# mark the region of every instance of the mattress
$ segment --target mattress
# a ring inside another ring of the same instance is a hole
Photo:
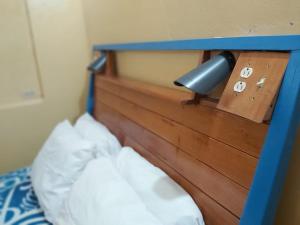
[[[23,168],[13,172],[8,173],[4,175],[0,176],[0,225],[47,225],[51,224],[45,219],[44,214],[39,204],[36,196],[33,190],[29,175],[31,170],[28,166],[27,168]]]

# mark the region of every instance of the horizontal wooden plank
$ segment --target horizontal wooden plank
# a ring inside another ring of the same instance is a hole
[[[163,98],[163,99],[177,103],[179,103],[185,100],[190,99],[193,97],[193,93],[191,92],[177,90],[169,88],[162,88],[159,86],[153,85],[152,84],[150,89],[147,83],[146,83],[135,80],[124,79],[122,78],[117,78],[115,77],[114,79],[108,78],[102,75],[100,75],[96,77],[102,80],[103,79],[113,84],[120,85],[127,87],[127,88],[135,90],[142,93],[146,92],[150,95],[157,98]]]
[[[215,170],[203,163],[191,157],[180,149],[161,138],[160,135],[156,135],[143,127],[148,127],[141,124],[139,126],[128,119],[134,119],[136,116],[144,118],[143,113],[135,114],[132,118],[126,119],[126,116],[120,116],[130,108],[130,106],[121,104],[117,107],[118,104],[111,104],[104,109],[105,103],[102,102],[103,98],[97,100],[95,111],[95,117],[100,120],[109,121],[114,124],[126,134],[135,137],[144,146],[154,151],[153,154],[161,155],[162,159],[191,182],[212,198],[236,215],[239,216],[242,212],[247,194],[247,190]],[[109,106],[113,110],[108,111]],[[119,112],[119,117],[115,111]]]
[[[127,117],[156,134],[162,137],[174,145],[180,148],[195,158],[208,165],[229,178],[246,188],[250,188],[257,161],[257,159],[232,147],[186,127],[158,114],[138,106],[108,92],[98,88],[96,91],[96,99],[120,112]]]
[[[111,79],[100,76],[96,76],[96,87],[100,88],[109,92],[127,99],[127,100],[164,116],[211,137],[241,150],[253,156],[258,157],[261,149],[268,126],[265,124],[258,124],[246,119],[227,113],[206,105],[186,105],[178,104],[181,100],[187,98],[179,91],[141,82],[122,79]],[[174,96],[172,101],[170,97],[169,96]],[[178,98],[180,101],[174,101]]]
[[[133,135],[124,130],[120,130],[125,127],[120,127],[120,124],[116,124],[117,120],[127,126],[129,124],[126,122],[124,123],[119,120],[121,118],[117,118],[115,113],[109,115],[103,112],[99,112],[99,107],[95,113],[96,119],[106,125],[114,134],[119,133],[123,133],[122,136],[125,146],[131,146],[152,163],[159,167],[163,170],[185,189],[189,192],[201,210],[204,216],[206,224],[209,225],[238,224],[238,217],[234,215],[229,211],[207,195],[181,175],[169,165],[165,163],[166,159],[156,152],[161,152],[157,150],[157,146],[160,146],[159,149],[163,149],[167,146],[165,141],[160,140],[154,135],[152,135],[151,140],[156,140],[152,146],[147,143],[147,147],[144,147],[144,142],[140,140],[140,135]],[[135,130],[137,125],[131,122],[131,129]],[[142,127],[138,126],[139,131],[141,131]],[[138,143],[143,142],[143,148],[141,144]],[[142,132],[143,136],[146,133]],[[149,135],[146,137],[150,137]]]
[[[172,178],[178,183],[188,192],[191,194],[194,200],[199,207],[203,215],[206,225],[233,225],[238,224],[239,219],[208,196],[182,176],[176,171],[161,160],[158,155],[153,155],[149,150],[145,148],[134,140],[136,138],[126,136],[124,145],[132,147],[144,157],[150,161],[150,162],[163,170]]]

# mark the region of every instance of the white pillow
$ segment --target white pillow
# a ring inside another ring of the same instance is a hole
[[[31,176],[33,187],[38,198],[39,202],[45,213],[46,219],[53,223],[54,222],[62,207],[63,202],[70,190],[73,183],[75,182],[86,165],[94,157],[95,151],[95,145],[92,143],[83,139],[76,131],[68,121],[65,121],[58,124],[52,132],[48,139],[33,162]]]
[[[75,183],[71,190],[69,198],[65,202],[63,211],[57,223],[59,225],[70,225],[74,224],[79,225],[161,225],[158,219],[151,214],[128,183],[122,178],[109,158],[105,157],[100,157],[90,162],[80,177]]]
[[[149,210],[165,225],[195,225],[193,224],[205,225],[200,211],[189,194],[185,191],[165,173],[160,169],[152,165],[137,153],[131,147],[124,147],[116,159],[116,164],[119,171],[132,187],[143,201]]]
[[[115,155],[120,152],[121,148],[121,146],[117,138],[112,134],[109,131],[104,125],[95,120],[87,113],[86,113],[80,117],[77,121],[74,127],[84,138],[93,142],[97,145],[97,156],[106,156]]]

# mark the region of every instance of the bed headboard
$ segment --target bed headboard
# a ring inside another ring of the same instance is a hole
[[[180,100],[188,99],[188,93],[129,80],[108,78],[104,76],[96,76],[95,87],[95,103],[94,117],[109,127],[112,132],[116,134],[121,142],[134,148],[150,161],[160,167],[185,188],[193,197],[203,212],[207,224],[237,224],[242,211],[253,176],[259,154],[267,128],[266,124],[258,124],[217,110],[214,106],[201,105],[181,105]]]
[[[286,107],[282,98],[287,97],[286,93],[282,96],[282,89],[290,89],[286,85],[300,85],[300,78],[293,79],[293,84],[288,80],[286,73],[281,89],[271,124],[253,122],[249,120],[217,109],[216,104],[205,100],[196,105],[192,104],[182,104],[183,101],[191,98],[190,93],[178,90],[117,77],[112,55],[110,54],[105,73],[94,76],[94,105],[93,114],[95,118],[106,125],[119,139],[124,144],[132,147],[151,162],[163,170],[189,192],[203,213],[206,225],[227,225],[240,224],[240,218],[243,224],[256,225],[269,224],[264,218],[263,213],[270,213],[265,211],[256,213],[252,202],[255,201],[257,188],[263,188],[266,195],[274,191],[268,188],[269,183],[263,184],[262,179],[270,179],[265,175],[273,176],[281,167],[278,161],[282,155],[275,158],[269,150],[273,146],[273,155],[281,154],[292,140],[284,134],[285,138],[276,144],[285,143],[278,151],[274,138],[275,132],[280,133],[280,127],[291,136],[296,128],[292,123],[296,123],[294,112],[289,110],[285,111],[291,118],[282,117],[279,107]],[[117,50],[110,46],[97,46],[95,50]],[[299,86],[297,92],[291,97],[294,103],[291,107],[298,105],[296,98],[299,94]],[[275,160],[276,166],[272,172],[273,163],[268,160]],[[282,122],[288,122],[288,127],[284,128]],[[250,188],[253,196],[248,198]],[[277,181],[273,179],[273,186]],[[265,168],[269,171],[260,171]]]

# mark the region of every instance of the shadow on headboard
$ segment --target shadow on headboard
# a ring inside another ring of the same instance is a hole
[[[249,190],[268,125],[255,123],[251,121],[219,110],[212,104],[185,105],[181,104],[182,100],[189,98],[190,94],[182,91],[124,79],[101,76],[96,76],[95,85],[95,105],[94,114],[95,118],[105,124],[119,139],[125,145],[131,146],[151,162],[161,168],[190,193],[202,211],[207,225],[227,225],[238,224]]]

